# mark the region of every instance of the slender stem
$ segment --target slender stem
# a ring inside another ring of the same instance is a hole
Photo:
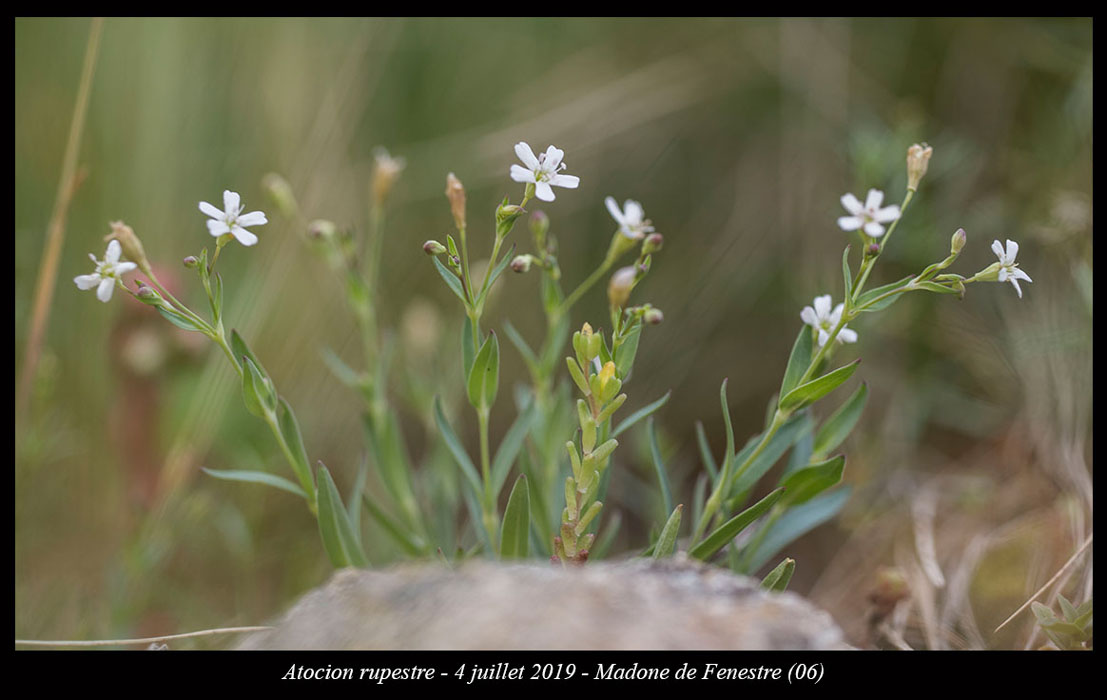
[[[568,311],[588,290],[593,285],[610,269],[614,261],[606,258],[605,261],[564,300],[555,310],[551,315],[555,320]]]
[[[484,487],[483,510],[484,524],[495,554],[498,554],[498,545],[495,534],[497,515],[495,511],[493,488],[490,471],[489,437],[488,433],[489,423],[488,408],[477,409],[479,427],[481,468],[482,479]]]

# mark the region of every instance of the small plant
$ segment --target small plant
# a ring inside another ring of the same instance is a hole
[[[1065,596],[1058,594],[1058,600],[1062,613],[1062,617],[1057,617],[1050,607],[1036,602],[1032,603],[1032,609],[1037,619],[1037,623],[1052,642],[1053,647],[1060,650],[1088,650],[1092,649],[1093,603],[1090,598],[1079,606],[1074,606]]]
[[[459,302],[460,357],[454,372],[426,391],[403,395],[439,436],[414,464],[397,413],[396,350],[392,335],[381,328],[380,254],[388,197],[405,163],[380,151],[371,190],[370,224],[364,240],[324,219],[306,221],[287,182],[272,174],[263,183],[281,215],[306,232],[308,241],[343,281],[347,306],[361,334],[365,368],[356,371],[329,351],[323,355],[337,378],[362,396],[366,456],[358,470],[351,497],[344,499],[325,464],[312,468],[296,417],[257,355],[237,332],[224,330],[223,280],[216,268],[222,249],[234,241],[248,248],[260,242],[251,229],[269,223],[263,211],[244,213],[239,194],[226,190],[222,209],[206,202],[198,204],[216,248],[185,258],[206,293],[210,313],[202,315],[175,298],[156,278],[138,236],[122,222],[113,223],[107,251],[93,273],[73,280],[107,302],[117,286],[154,309],[177,327],[207,336],[222,350],[238,374],[246,409],[267,423],[294,479],[266,471],[204,470],[216,478],[268,485],[299,496],[317,520],[323,547],[334,566],[365,566],[394,557],[440,558],[450,563],[476,554],[503,559],[541,557],[567,566],[605,555],[619,527],[618,513],[601,527],[601,515],[620,435],[645,420],[664,513],[642,555],[663,558],[681,550],[705,562],[722,557],[734,571],[753,575],[795,538],[838,514],[850,492],[839,487],[847,459],[836,451],[859,421],[869,390],[862,382],[835,411],[820,420],[814,406],[852,378],[861,360],[831,364],[836,351],[859,342],[859,333],[848,325],[887,308],[911,291],[963,296],[974,282],[1011,282],[1021,298],[1020,281],[1032,281],[1016,264],[1017,243],[992,244],[999,261],[969,277],[947,272],[968,242],[964,230],[954,232],[946,257],[901,280],[867,290],[867,283],[924,177],[932,149],[917,144],[907,151],[908,184],[902,203],[883,207],[884,193],[872,188],[863,203],[850,193],[842,197],[841,230],[857,235],[856,255],[848,245],[841,256],[843,284],[837,306],[832,293],[818,296],[798,314],[802,323],[785,365],[779,392],[769,403],[764,429],[738,448],[730,419],[725,379],[719,393],[727,443],[720,461],[712,453],[701,425],[696,427],[703,470],[690,501],[690,535],[680,538],[685,505],[675,503],[651,418],[670,397],[662,396],[615,423],[615,416],[625,402],[644,327],[663,323],[663,312],[649,303],[629,304],[634,289],[649,272],[664,242],[637,201],[603,201],[616,226],[605,256],[565,295],[554,226],[546,212],[525,209],[534,199],[554,203],[554,187],[577,190],[580,178],[565,174],[564,152],[552,145],[537,157],[527,143],[517,143],[509,176],[524,187],[518,205],[505,196],[491,217],[491,249],[485,267],[473,264],[465,188],[451,172],[445,190],[456,233],[422,245],[438,274]],[[511,391],[517,415],[497,447],[489,443],[493,407],[505,392],[500,391],[500,334],[482,326],[489,297],[507,269],[521,274],[534,270],[541,276],[539,305],[547,323],[537,350],[506,320],[500,330],[526,364],[530,382]],[[610,331],[583,323],[570,339],[573,306],[606,277]],[[1090,638],[1091,602],[1060,619],[1042,625],[1058,646]],[[460,384],[476,422],[478,445],[475,460],[454,429],[452,382]],[[797,563],[787,557],[762,580],[767,591],[785,590]],[[394,551],[366,551],[362,510],[394,546]],[[528,214],[533,252],[516,254],[515,223]],[[787,461],[775,484],[765,493],[761,481],[787,453]],[[136,270],[147,278],[132,289],[124,286],[121,275]],[[502,491],[514,472],[513,486],[501,511]],[[370,488],[370,474],[375,474],[382,488]]]

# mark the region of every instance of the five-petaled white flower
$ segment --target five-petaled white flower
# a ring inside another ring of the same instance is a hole
[[[801,313],[801,320],[817,330],[819,346],[824,346],[829,338],[830,334],[840,321],[844,308],[844,304],[840,303],[831,311],[832,298],[830,294],[814,298],[814,306],[805,306]],[[856,332],[843,326],[836,337],[839,342],[854,343],[858,337]]]
[[[92,254],[88,254],[96,265],[96,269],[93,274],[75,276],[74,281],[77,287],[82,290],[96,289],[97,298],[105,303],[111,300],[116,283],[121,284],[120,276],[137,268],[136,262],[119,262],[122,251],[119,241],[114,239],[109,242],[102,262]]]
[[[629,199],[625,201],[624,207],[621,211],[614,197],[608,196],[605,200],[606,207],[614,219],[618,222],[620,233],[633,240],[640,240],[647,234],[655,230],[650,221],[644,218],[644,211],[639,202]]]
[[[1022,279],[1028,282],[1032,282],[1031,278],[1017,266],[1015,260],[1020,246],[1014,241],[1006,239],[1006,251],[998,239],[992,243],[992,249],[999,259],[1000,267],[997,278],[999,282],[1010,281],[1015,288],[1020,299],[1022,294],[1018,280]]]
[[[257,211],[242,214],[242,207],[239,194],[225,189],[223,194],[224,200],[224,210],[220,210],[212,204],[203,201],[199,202],[199,209],[212,219],[206,222],[212,236],[217,237],[230,233],[242,244],[246,246],[251,246],[257,243],[258,237],[244,227],[266,224],[268,220],[263,212]]]
[[[558,172],[566,167],[562,160],[565,152],[550,144],[546,152],[536,157],[528,143],[520,142],[515,145],[515,151],[520,160],[525,164],[525,168],[517,164],[511,165],[510,176],[515,182],[534,183],[536,196],[543,201],[553,201],[555,197],[551,186],[570,188],[578,188],[580,177],[560,174]]]
[[[864,206],[852,193],[841,196],[841,203],[851,215],[838,218],[838,224],[843,230],[848,231],[863,229],[864,233],[873,238],[881,237],[885,231],[883,223],[888,223],[899,218],[901,212],[897,204],[881,208],[884,196],[883,192],[875,189],[869,189]]]

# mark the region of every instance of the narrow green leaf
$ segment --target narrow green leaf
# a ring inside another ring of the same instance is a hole
[[[709,535],[700,543],[696,545],[690,550],[689,555],[695,558],[705,561],[725,546],[753,522],[762,515],[780,499],[784,492],[783,488],[778,488],[753,505],[729,520]]]
[[[486,410],[494,404],[498,389],[499,352],[498,341],[495,333],[491,331],[474,359],[472,368],[469,373],[467,385],[470,403],[476,408]]]
[[[540,364],[547,372],[552,372],[560,360],[563,351],[569,338],[571,329],[569,314],[562,314],[558,321],[547,337],[547,341],[540,358]]]
[[[162,306],[155,306],[158,312],[171,323],[177,327],[187,331],[205,332],[205,329],[199,326],[188,317],[175,310]]]
[[[793,445],[782,473],[782,477],[793,473],[810,465],[812,461],[814,438],[813,430],[806,430]],[[811,423],[813,428],[813,419]]]
[[[768,442],[759,455],[740,473],[736,475],[733,486],[729,490],[728,496],[741,496],[754,487],[760,480],[794,444],[813,428],[813,421],[807,413],[799,413],[786,420]],[[760,434],[750,439],[734,459],[737,464],[742,465],[755,448],[761,437]]]
[[[781,503],[786,506],[793,506],[807,502],[822,492],[841,482],[846,458],[843,454],[832,459],[801,469],[784,478],[780,484],[785,490],[785,495]]]
[[[795,569],[795,560],[790,558],[785,558],[781,563],[766,575],[761,584],[761,588],[773,592],[781,592],[785,591]]]
[[[611,433],[611,437],[616,437],[643,419],[650,416],[666,404],[670,397],[672,392],[670,390],[660,398],[638,410],[633,413],[620,423]]]
[[[362,518],[361,520],[362,497],[369,471],[369,457],[366,453],[359,462],[358,469],[354,484],[346,503],[346,509],[359,546],[362,544],[361,529]]]
[[[515,328],[509,321],[505,320],[503,324],[504,331],[509,339],[519,352],[532,375],[537,375],[539,372],[539,362],[538,358],[533,351]]]
[[[244,470],[215,470],[202,467],[202,471],[218,479],[244,482],[265,484],[297,495],[303,498],[308,498],[304,491],[294,483],[282,477],[262,471]]]
[[[506,434],[496,452],[491,464],[491,476],[494,498],[498,496],[513,465],[538,413],[535,403],[532,398],[518,415]]]
[[[241,365],[241,359],[244,355],[249,358],[263,375],[267,376],[264,367],[260,361],[237,331],[232,328],[231,335],[231,345],[237,362]]]
[[[851,246],[847,246],[843,252],[842,261],[842,268],[844,284],[845,294],[844,298],[849,299],[852,295],[852,274],[849,262],[849,254]]]
[[[312,481],[308,458],[303,442],[301,431],[292,409],[282,396],[279,400],[278,425],[283,438],[294,460],[293,468],[304,490],[314,498],[314,485]]]
[[[673,510],[659,536],[652,553],[653,560],[672,556],[675,549],[681,521],[681,517],[683,506],[681,503]]]
[[[216,273],[210,281],[211,293],[209,300],[213,316],[213,320],[217,324],[222,315],[223,301],[223,286],[220,274]]]
[[[368,563],[358,543],[339,493],[326,467],[320,462],[319,471],[321,475],[318,499],[318,517],[321,535],[325,546],[333,564],[337,567],[353,566],[358,567],[366,567]]]
[[[659,483],[662,495],[665,512],[672,512],[673,508],[671,490],[666,468],[661,456],[653,418],[647,420],[647,431],[652,459]]]
[[[802,325],[794,343],[787,365],[779,394],[784,396],[794,389],[807,369],[811,361],[813,342],[811,328],[807,324]]]
[[[452,271],[439,261],[437,257],[433,257],[432,259],[439,274],[449,287],[462,302],[467,309],[469,305],[462,280]]]
[[[529,544],[529,529],[530,518],[529,493],[526,476],[521,474],[517,479],[509,496],[501,528],[500,554],[502,559],[522,559],[527,557]]]
[[[780,402],[781,411],[796,411],[815,402],[828,394],[847,380],[856,371],[860,359],[797,387],[784,395]]]
[[[462,324],[462,334],[461,345],[464,376],[468,377],[471,371],[476,351],[477,344],[474,340],[474,331],[472,321],[467,315]]]
[[[942,294],[960,294],[958,290],[930,281],[924,281],[913,284],[914,288],[921,289]]]
[[[748,571],[756,571],[783,548],[804,534],[834,517],[848,501],[851,490],[848,486],[819,496],[801,505],[790,508],[776,521],[761,542],[749,561]]]
[[[702,422],[696,421],[695,427],[698,446],[702,462],[708,473],[713,484],[717,481],[718,475],[718,469],[710,449]],[[698,522],[698,516],[694,519]]]
[[[356,389],[360,389],[364,383],[361,375],[350,367],[329,348],[323,348],[320,352],[322,359],[334,376],[343,384],[348,387]]]
[[[864,408],[867,398],[867,385],[863,381],[858,388],[823,424],[819,429],[815,437],[813,449],[813,454],[820,458],[825,456],[840,445],[850,433],[856,424]]]
[[[461,470],[466,482],[469,486],[473,496],[479,500],[482,496],[481,480],[472,461],[449,424],[443,412],[440,398],[436,396],[434,400],[435,420],[441,434],[456,463]],[[479,516],[476,522],[480,523]]]
[[[242,384],[244,402],[248,411],[254,415],[263,418],[272,411],[271,404],[275,398],[271,393],[265,383],[265,378],[251,359],[247,356],[242,356],[243,365]]]
[[[642,329],[642,323],[637,323],[628,333],[623,341],[615,351],[614,358],[619,377],[623,378],[624,384],[628,381],[631,375],[634,361],[637,353]]]
[[[1037,619],[1040,624],[1049,624],[1057,620],[1052,610],[1046,605],[1036,602],[1032,602],[1031,605],[1032,610]]]
[[[1069,622],[1073,622],[1077,616],[1075,607],[1071,603],[1065,596],[1058,594],[1058,601],[1065,620]]]
[[[426,547],[420,545],[420,538],[416,535],[409,535],[402,526],[389,516],[364,490],[361,495],[367,511],[370,515],[381,527],[400,547],[408,555],[414,557],[424,556]]]
[[[865,307],[877,298],[888,292],[899,288],[910,282],[915,276],[910,275],[896,282],[872,289],[862,294],[857,300],[855,304],[856,309],[866,312],[874,312],[886,308],[903,296],[903,294],[896,294],[886,298],[867,308]]]

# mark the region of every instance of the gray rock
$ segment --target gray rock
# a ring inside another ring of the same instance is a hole
[[[620,562],[591,562],[584,566],[566,568],[548,564],[498,564],[475,560],[454,571],[433,563],[403,565],[378,571],[348,569],[337,572],[329,582],[301,598],[271,631],[256,633],[242,640],[238,649],[403,649],[426,650],[483,649],[749,649],[847,649],[841,632],[830,616],[793,593],[772,594],[761,591],[757,581],[682,557],[655,562],[643,559]]]

